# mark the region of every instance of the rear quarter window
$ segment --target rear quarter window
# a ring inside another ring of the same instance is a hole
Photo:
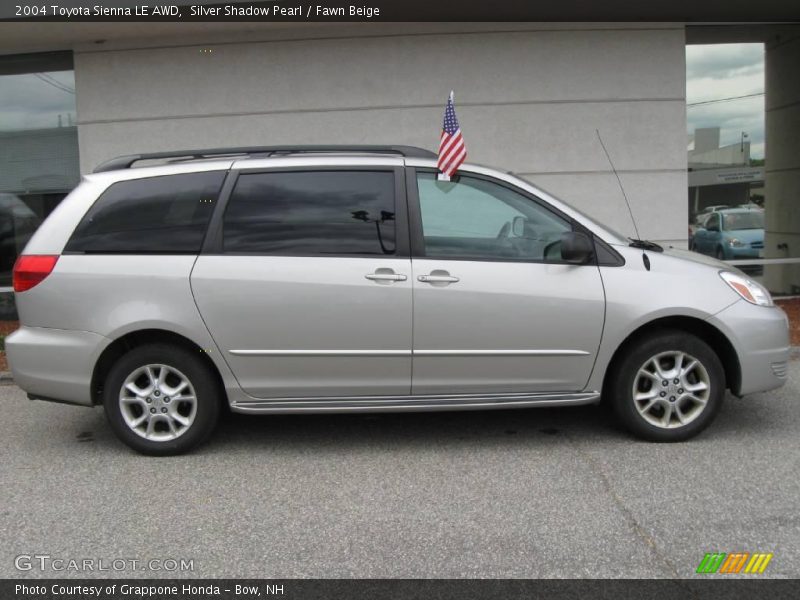
[[[65,248],[69,252],[98,253],[139,253],[162,254],[199,253],[209,221],[225,176],[225,171],[170,175],[124,181],[113,184],[101,195],[79,223]]]

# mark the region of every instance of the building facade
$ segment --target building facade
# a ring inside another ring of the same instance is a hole
[[[504,168],[521,175],[625,234],[635,233],[620,187],[598,138],[598,130],[626,191],[641,237],[685,248],[688,222],[685,92],[686,26],[682,23],[377,23],[373,24],[177,23],[0,23],[0,93],[8,92],[14,76],[44,74],[65,85],[56,73],[72,72],[74,114],[54,124],[72,132],[74,155],[62,147],[57,154],[72,157],[72,180],[117,155],[153,151],[228,146],[295,144],[410,144],[436,149],[444,104],[452,88],[468,151],[468,161]],[[37,212],[40,219],[68,186],[5,185],[0,191],[24,198],[50,193],[50,201]],[[31,129],[12,115],[0,115],[0,137],[13,133],[19,140]],[[0,174],[22,168],[19,157],[0,152]],[[59,70],[37,66],[35,56],[58,57]],[[34,155],[25,160],[37,167],[48,155]],[[70,177],[63,163],[52,172]]]
[[[690,219],[694,220],[696,216],[703,213],[711,206],[727,205],[733,207],[752,204],[754,198],[763,200],[764,166],[752,166],[750,156],[750,141],[745,141],[744,135],[739,143],[720,147],[720,127],[697,129],[691,137],[693,146],[688,153],[688,191]]]
[[[118,43],[75,48],[75,66],[81,169],[84,173],[108,157],[134,152],[183,148],[310,143],[390,143],[437,148],[444,102],[453,88],[459,117],[467,142],[469,161],[500,167],[522,175],[621,230],[633,233],[621,193],[594,130],[599,129],[631,199],[642,235],[670,243],[685,243],[686,216],[685,97],[684,35],[682,26],[577,26],[436,24],[422,27],[390,25],[327,28],[314,32],[300,28],[281,32],[180,40]],[[652,152],[653,140],[659,140],[657,153]]]

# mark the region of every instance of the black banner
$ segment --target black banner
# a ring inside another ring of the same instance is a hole
[[[608,0],[593,2],[582,0],[492,0],[462,0],[458,2],[422,0],[253,0],[249,1],[233,0],[226,2],[218,0],[130,0],[9,0],[0,4],[0,20],[71,21],[244,21],[288,22],[467,21],[617,21],[728,22],[791,22],[800,19],[796,3],[779,0],[686,0],[631,2],[627,0]]]
[[[49,580],[0,580],[0,597],[4,600],[140,600],[147,599],[170,600],[243,600],[272,597],[290,600],[381,600],[385,599],[410,600],[465,600],[476,599],[519,600],[554,599],[663,600],[710,599],[747,600],[751,599],[792,600],[800,597],[800,582],[796,580],[765,580],[742,577],[685,580],[291,580],[101,580],[79,579]]]

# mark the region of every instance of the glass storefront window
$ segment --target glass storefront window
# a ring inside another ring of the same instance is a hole
[[[43,54],[0,56],[0,290],[9,289],[14,261],[41,222],[80,180],[79,172],[75,85],[71,53],[44,53]],[[1,302],[0,313],[14,310],[7,302]],[[0,319],[9,317],[1,313]]]
[[[800,212],[797,208],[800,186],[797,170],[798,138],[795,111],[797,91],[791,84],[796,78],[796,63],[782,42],[736,43],[688,46],[686,54],[687,76],[687,108],[689,208],[688,245],[691,250],[719,258],[740,269],[764,285],[776,296],[795,296],[800,294]]]

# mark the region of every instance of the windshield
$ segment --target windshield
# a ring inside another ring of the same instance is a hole
[[[731,213],[724,215],[724,229],[730,231],[752,229],[763,229],[764,225],[764,213],[760,211],[751,211],[753,212]]]

